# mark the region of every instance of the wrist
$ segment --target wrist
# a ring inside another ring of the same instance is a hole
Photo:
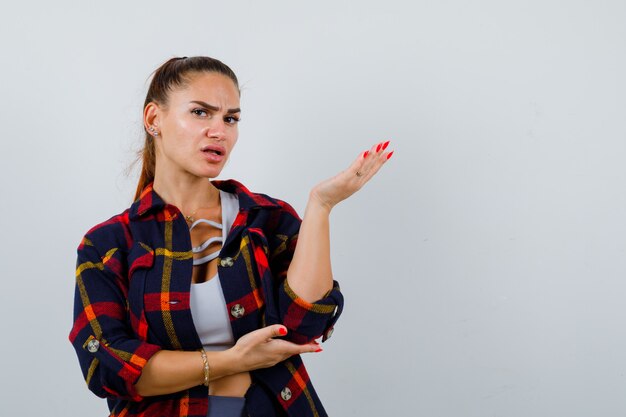
[[[314,188],[309,194],[309,199],[307,205],[306,210],[309,211],[313,210],[314,211],[322,212],[327,215],[329,215],[334,205],[325,200],[319,196],[319,195]]]
[[[210,375],[210,367],[206,353],[203,347],[202,349],[200,349],[201,358],[203,363],[203,381],[202,381],[204,386],[209,387]]]
[[[243,353],[241,348],[235,345],[233,347],[223,352],[225,360],[228,365],[229,374],[235,374],[248,371],[250,370],[246,367],[245,355]]]
[[[214,380],[220,378],[228,376],[245,371],[242,366],[243,360],[234,347],[223,351],[206,351],[206,353],[210,368],[210,380]]]

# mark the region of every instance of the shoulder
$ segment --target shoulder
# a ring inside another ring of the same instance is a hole
[[[86,245],[94,247],[99,253],[103,254],[115,248],[118,249],[127,248],[132,242],[129,226],[129,209],[126,209],[122,212],[114,215],[104,220],[99,222],[88,229],[84,234],[79,245],[78,250],[80,251],[82,247]]]
[[[220,190],[236,195],[239,200],[240,207],[244,210],[258,209],[267,210],[276,210],[299,219],[297,212],[289,203],[281,199],[270,196],[264,193],[252,191],[238,181],[231,179],[226,180],[215,180],[211,182]]]

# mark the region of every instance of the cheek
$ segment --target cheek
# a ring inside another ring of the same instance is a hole
[[[196,131],[202,127],[198,121],[188,120],[179,120],[176,125],[176,132],[179,137],[184,137]]]
[[[163,140],[162,145],[164,153],[170,157],[176,160],[181,160],[185,159],[192,150],[193,147],[189,140],[185,140],[184,132],[176,132]]]

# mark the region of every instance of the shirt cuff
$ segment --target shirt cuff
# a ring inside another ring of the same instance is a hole
[[[343,299],[338,282],[333,280],[333,288],[326,293],[321,299],[311,303],[299,297],[289,285],[286,278],[281,284],[279,288],[279,299],[282,322],[290,331],[290,339],[296,343],[307,343],[322,336],[324,341],[328,339],[335,323],[341,313],[343,306]]]
[[[84,344],[83,348],[92,355],[94,359],[98,361],[96,366],[100,367],[100,375],[105,380],[101,380],[102,388],[112,396],[128,398],[133,401],[139,401],[144,398],[136,392],[135,384],[141,375],[143,368],[150,358],[157,352],[161,350],[160,346],[144,342],[136,341],[132,341],[133,347],[133,352],[118,350],[104,340],[100,340],[91,335]]]

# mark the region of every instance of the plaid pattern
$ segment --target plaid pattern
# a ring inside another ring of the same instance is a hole
[[[159,350],[197,350],[202,346],[193,324],[189,303],[192,271],[192,252],[187,222],[177,208],[164,202],[154,190],[151,182],[129,209],[91,228],[84,236],[77,249],[76,284],[73,325],[69,338],[76,350],[81,368],[89,389],[99,396],[107,398],[112,417],[155,416],[206,417],[209,405],[207,388],[201,385],[178,393],[144,398],[133,387],[150,357]],[[267,325],[281,323],[289,329],[288,339],[299,344],[321,337],[326,340],[342,310],[343,300],[338,284],[319,301],[311,304],[299,298],[287,285],[286,272],[293,255],[301,221],[294,209],[285,202],[251,192],[235,180],[214,181],[213,185],[227,192],[237,193],[240,210],[219,255],[218,268],[235,340],[249,332]],[[326,416],[300,357],[296,355],[272,367],[251,372],[253,385],[246,395],[250,417],[287,416]]]

